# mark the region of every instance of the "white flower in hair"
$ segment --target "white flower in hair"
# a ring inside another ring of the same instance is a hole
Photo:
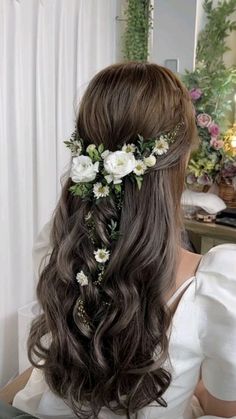
[[[136,150],[136,146],[133,144],[127,144],[125,143],[122,148],[122,152],[123,151],[127,153],[134,153]]]
[[[104,158],[107,157],[111,152],[109,150],[105,150],[101,155],[102,159],[106,159]]]
[[[104,159],[104,169],[109,174],[105,177],[108,183],[110,183],[113,181],[114,184],[122,183],[121,178],[122,178],[127,175],[133,171],[136,165],[136,161],[134,155],[131,153],[127,153],[123,151],[117,151],[113,152],[110,152]]]
[[[122,179],[113,179],[115,178],[111,175],[106,175],[104,176],[108,184],[110,184],[112,181],[114,184],[118,184],[122,183]]]
[[[75,183],[80,183],[89,182],[93,181],[96,177],[96,176],[99,171],[99,162],[93,163],[90,157],[82,155],[81,156],[75,157],[73,158],[72,162],[72,166],[70,176]]]
[[[160,139],[156,140],[155,142],[155,146],[153,150],[153,153],[159,155],[161,155],[166,154],[169,148],[169,146],[168,142],[164,136],[161,136]]]
[[[147,167],[143,161],[141,160],[136,160],[136,165],[133,171],[135,174],[139,176],[144,174],[147,168]]]
[[[100,263],[105,263],[108,259],[109,261],[110,252],[108,250],[104,249],[97,249],[94,253],[96,261]]]
[[[92,215],[90,211],[89,211],[85,217],[85,221],[89,221],[91,219]]]
[[[77,282],[82,286],[84,286],[88,285],[88,278],[84,273],[82,269],[81,271],[77,273],[76,278]]]
[[[153,167],[156,163],[156,157],[154,155],[150,155],[149,157],[144,158],[144,162],[147,167]]]
[[[94,144],[89,144],[87,148],[86,149],[87,154],[88,153],[95,150],[96,149],[96,145]]]
[[[102,185],[102,183],[98,182],[100,183],[95,183],[93,187],[93,192],[95,196],[97,199],[103,197],[105,197],[109,195],[109,191],[110,191],[108,186],[106,185],[107,186]]]

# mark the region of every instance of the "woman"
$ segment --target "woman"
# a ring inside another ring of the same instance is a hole
[[[28,345],[30,360],[35,367],[42,369],[47,385],[34,415],[44,418],[111,418],[188,419],[192,417],[191,400],[201,374],[202,380],[196,391],[206,415],[230,417],[236,414],[236,245],[225,245],[215,248],[202,258],[181,248],[180,234],[182,226],[180,200],[184,185],[185,170],[189,155],[197,137],[193,110],[187,90],[171,71],[154,64],[129,63],[110,66],[96,75],[89,85],[81,103],[76,126],[76,132],[67,144],[73,156],[70,175],[63,188],[62,194],[54,215],[51,233],[51,256],[39,279],[37,295],[44,313],[32,324]]]

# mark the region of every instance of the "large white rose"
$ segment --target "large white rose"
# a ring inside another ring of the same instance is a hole
[[[133,171],[136,165],[136,161],[134,156],[132,153],[128,153],[124,151],[117,151],[113,152],[110,152],[104,159],[104,167],[106,171],[108,174],[108,176],[106,176],[107,182],[109,183],[113,181],[114,185],[122,182],[121,178],[122,178],[127,175]]]
[[[96,177],[96,175],[99,170],[99,162],[93,163],[90,157],[81,155],[82,156],[75,157],[73,158],[72,163],[71,173],[70,175],[74,183],[83,183],[93,181]]]

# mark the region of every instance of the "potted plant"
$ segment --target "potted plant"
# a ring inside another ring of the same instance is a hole
[[[198,191],[207,191],[216,179],[219,172],[223,154],[223,148],[224,142],[221,135],[219,125],[215,123],[215,122],[209,114],[200,112],[199,113],[196,108],[196,120],[200,142],[199,140],[199,148],[193,152],[188,165],[187,172],[186,182],[189,188]],[[196,94],[196,91],[190,91],[190,95]],[[200,94],[197,100],[200,100]],[[201,91],[201,97],[203,94]]]
[[[236,67],[226,68],[223,58],[224,53],[229,49],[226,45],[226,40],[229,34],[236,29],[236,21],[233,21],[229,18],[236,9],[236,4],[235,0],[223,0],[214,8],[212,0],[205,0],[203,5],[207,20],[204,30],[200,34],[198,39],[195,70],[191,72],[186,71],[183,80],[187,86],[196,111],[196,120],[199,137],[199,148],[192,153],[188,166],[186,182],[189,188],[197,190],[206,190],[210,185],[216,181],[221,170],[221,166],[225,160],[224,135],[228,125],[226,116],[232,110],[232,101],[230,97],[235,89],[236,83]]]
[[[218,176],[219,196],[223,199],[227,206],[232,207],[236,207],[236,155],[235,157],[231,157],[225,158],[222,164],[221,169]]]

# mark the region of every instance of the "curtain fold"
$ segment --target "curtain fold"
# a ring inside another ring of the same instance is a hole
[[[33,276],[31,253],[33,242],[37,233],[51,216],[60,192],[60,177],[66,169],[69,159],[69,152],[64,148],[63,140],[69,137],[74,127],[75,113],[80,98],[90,78],[100,69],[114,62],[116,58],[115,44],[115,27],[116,1],[97,0],[1,0],[0,5],[0,175],[0,223],[1,227],[0,242],[1,283],[0,314],[0,385],[6,383],[10,377],[17,373],[17,309],[34,298],[35,282]]]

